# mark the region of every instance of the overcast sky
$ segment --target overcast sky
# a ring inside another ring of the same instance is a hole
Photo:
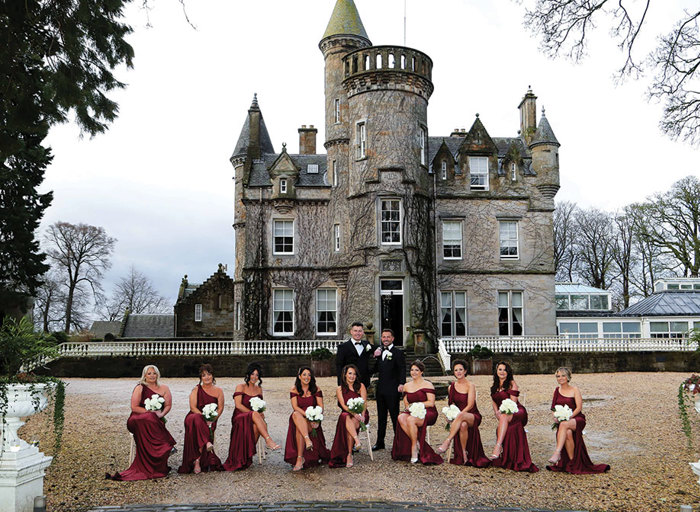
[[[128,88],[113,95],[120,105],[120,114],[107,133],[91,139],[81,137],[74,123],[54,128],[48,139],[55,156],[42,189],[54,191],[54,204],[47,210],[42,227],[59,220],[101,226],[118,241],[105,286],[107,291],[132,265],[150,277],[159,291],[174,302],[181,277],[188,273],[190,282],[202,282],[223,262],[233,274],[233,170],[229,160],[255,91],[276,151],[286,142],[291,153],[298,152],[298,126],[313,124],[319,128],[318,149],[323,152],[323,59],[318,47],[336,0],[229,0],[187,1],[187,15],[196,29],[189,27],[177,0],[153,0],[150,13],[132,5],[126,15],[135,32],[128,39],[136,51],[135,68],[117,72]],[[522,22],[524,6],[509,0],[407,0],[407,45],[429,54],[433,61],[434,92],[427,112],[430,136],[449,135],[453,128],[470,128],[477,112],[491,136],[516,136],[519,125],[518,104],[530,84],[538,99],[538,119],[542,105],[560,143],[561,187],[556,199],[612,210],[667,189],[681,177],[700,174],[700,149],[667,139],[657,128],[662,106],[645,101],[645,82],[631,82],[615,87],[613,76],[622,59],[604,26],[596,36],[587,59],[581,64],[545,58]],[[354,0],[372,44],[404,44],[404,0]],[[653,2],[648,15],[653,23],[640,41],[640,50],[652,48],[657,29],[668,30],[688,1]]]

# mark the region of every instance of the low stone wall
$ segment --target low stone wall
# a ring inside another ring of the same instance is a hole
[[[266,377],[280,377],[295,376],[298,368],[311,363],[309,355],[285,356],[252,356],[215,356],[209,357],[189,356],[129,357],[62,358],[49,364],[47,368],[37,369],[36,373],[53,375],[59,377],[111,378],[139,376],[145,364],[155,364],[165,377],[196,377],[199,366],[203,363],[213,364],[217,377],[239,377],[244,375],[247,365],[254,361],[260,362]],[[493,362],[504,360],[510,362],[516,374],[551,374],[560,366],[566,366],[576,373],[595,373],[632,371],[637,372],[671,371],[676,372],[696,372],[700,370],[700,354],[695,352],[615,352],[569,353],[558,352],[554,353],[499,353],[494,356]],[[459,354],[452,354],[452,360],[465,357]],[[335,369],[334,358],[330,365],[333,374]]]

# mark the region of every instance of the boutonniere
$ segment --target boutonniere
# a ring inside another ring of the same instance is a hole
[[[386,360],[392,360],[393,356],[393,355],[390,351],[387,355]]]
[[[372,349],[371,345],[367,344],[365,347],[365,352],[368,352],[372,350]]]

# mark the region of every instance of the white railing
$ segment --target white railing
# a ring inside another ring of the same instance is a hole
[[[441,363],[444,372],[447,373],[451,368],[451,356],[446,347],[445,343],[440,338],[438,345],[438,357]]]
[[[151,356],[206,356],[229,355],[299,355],[308,354],[312,351],[319,348],[326,348],[335,354],[338,345],[342,340],[187,340],[162,340],[164,341],[106,342],[77,342],[63,343],[58,346],[58,355],[54,358],[41,358],[26,366],[23,370],[28,371],[62,357],[72,357]]]
[[[682,338],[630,338],[626,339],[602,337],[598,338],[576,339],[565,336],[521,336],[515,337],[501,336],[475,336],[448,338],[440,338],[437,346],[440,354],[443,350],[449,354],[466,353],[476,345],[488,348],[495,352],[506,352],[510,353],[525,352],[622,352],[675,351],[692,351],[698,349],[698,343]]]

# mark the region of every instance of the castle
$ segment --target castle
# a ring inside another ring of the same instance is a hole
[[[543,112],[537,124],[536,97],[529,89],[520,103],[520,130],[516,137],[491,137],[477,115],[470,129],[436,137],[428,132],[427,109],[433,89],[431,57],[417,50],[399,46],[372,46],[353,0],[338,0],[319,46],[325,61],[325,154],[316,154],[317,128],[303,125],[299,130],[299,154],[274,150],[256,97],[253,101],[230,160],[234,168],[235,206],[234,339],[307,339],[344,337],[352,321],[371,322],[376,330],[392,327],[398,344],[411,344],[416,336],[435,341],[438,337],[473,335],[555,335],[553,228],[554,197],[559,187],[558,142]]]

